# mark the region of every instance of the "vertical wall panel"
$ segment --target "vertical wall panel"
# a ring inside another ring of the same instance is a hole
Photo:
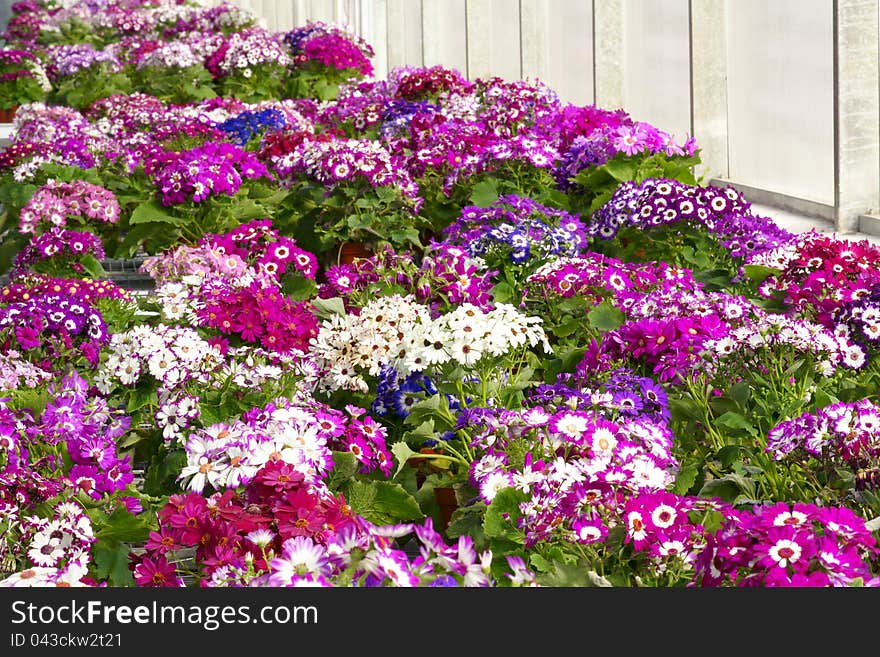
[[[322,21],[328,23],[335,23],[335,0],[309,0],[308,7],[309,18],[312,20]]]
[[[522,77],[527,78],[537,78],[543,80],[547,78],[549,49],[548,43],[549,17],[549,12],[546,0],[520,0],[520,44]]]
[[[625,0],[623,7],[624,49],[624,108],[635,120],[647,122],[674,135],[677,141],[682,142],[691,134],[689,17],[688,0]]]
[[[275,6],[274,9],[275,15],[274,19],[275,23],[275,29],[281,31],[288,31],[299,26],[295,19],[295,10],[294,3],[290,0],[284,0],[280,2],[271,2],[271,0],[263,0],[264,4],[271,4]]]
[[[359,3],[359,13],[360,35],[372,46],[374,53],[372,61],[375,79],[383,79],[387,77],[388,69],[388,37],[387,0],[373,0],[368,3]]]
[[[825,0],[738,0],[728,3],[728,41],[729,155],[731,180],[749,185],[822,203],[834,204],[833,28],[832,3]]]
[[[594,100],[593,77],[593,0],[542,0],[547,6],[548,35],[547,50],[547,67],[545,75],[541,79],[558,93],[563,100],[579,104],[592,104]]]
[[[389,69],[406,65],[421,66],[423,62],[422,55],[422,7],[421,2],[414,0],[387,0],[387,23],[388,65]]]
[[[522,78],[520,40],[520,0],[467,0],[466,6],[467,18],[467,74],[470,79],[485,78],[497,76],[509,81],[517,80]]]
[[[466,6],[465,0],[422,0],[422,34],[423,62],[425,66],[442,65],[460,71],[463,75],[467,75],[467,35]]]

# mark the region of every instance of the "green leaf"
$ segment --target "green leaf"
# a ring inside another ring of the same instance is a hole
[[[156,388],[153,386],[147,387],[143,385],[137,385],[131,392],[127,406],[127,412],[130,413],[149,405],[158,406],[158,398]]]
[[[755,493],[755,486],[753,481],[741,475],[730,473],[721,478],[711,480],[704,485],[699,494],[700,497],[717,497],[727,502],[733,502],[742,495],[750,499],[754,499]]]
[[[354,478],[359,469],[360,464],[355,455],[351,452],[333,451],[332,456],[334,465],[327,479],[327,486],[332,491],[337,491]]]
[[[135,584],[132,574],[128,567],[130,549],[128,545],[116,543],[112,544],[102,541],[98,541],[91,550],[93,558],[96,578],[100,581],[107,581],[112,586],[120,587],[131,586]]]
[[[694,484],[699,473],[699,468],[694,462],[681,467],[677,475],[673,491],[679,495],[686,495]]]
[[[315,309],[319,317],[324,318],[329,318],[335,315],[347,315],[343,299],[339,297],[332,297],[326,299],[316,298],[311,301],[311,304]]]
[[[576,317],[568,319],[560,324],[552,327],[550,329],[554,336],[561,338],[567,337],[573,334],[581,328],[582,319]]]
[[[418,520],[424,516],[417,502],[400,484],[384,481],[356,481],[346,490],[346,499],[356,514],[361,515],[369,521],[379,525],[394,524],[404,521]]]
[[[741,404],[747,402],[750,396],[750,385],[748,381],[741,381],[731,386],[729,393],[730,398]]]
[[[151,461],[146,471],[144,490],[148,495],[163,495],[180,488],[176,483],[179,474],[188,461],[184,450],[178,449],[159,456],[155,456]]]
[[[602,332],[613,330],[621,326],[625,319],[624,313],[618,309],[609,301],[604,301],[588,313],[587,316],[590,326]]]
[[[99,261],[90,254],[85,254],[79,259],[86,273],[93,279],[101,279],[106,277],[106,273]]]
[[[403,468],[410,457],[418,453],[412,450],[406,442],[400,441],[391,446],[391,452],[397,460],[398,465],[394,473],[393,477],[397,476]]]
[[[688,418],[698,420],[702,420],[702,413],[700,405],[694,400],[689,398],[681,398],[669,397],[669,406],[673,419],[678,420]]]
[[[295,300],[299,301],[311,298],[317,291],[317,285],[314,280],[300,275],[285,275],[282,280],[282,292]]]
[[[445,532],[448,537],[453,539],[462,536],[468,536],[472,538],[477,550],[485,549],[486,538],[483,527],[485,512],[487,508],[481,501],[462,508],[457,509],[453,514]]]
[[[750,421],[739,413],[729,411],[716,418],[715,423],[733,429],[743,429],[750,433],[756,432],[756,429]]]
[[[151,223],[167,223],[177,226],[181,226],[187,223],[187,219],[170,214],[162,204],[155,199],[139,205],[133,211],[129,220],[129,224],[133,225]]]
[[[497,185],[493,179],[486,179],[474,185],[470,197],[470,202],[474,205],[484,208],[490,206],[497,201],[499,195]]]
[[[635,168],[632,161],[622,158],[615,157],[610,160],[604,165],[604,169],[618,182],[626,182],[634,179],[635,172]]]
[[[522,533],[516,526],[516,520],[522,516],[518,505],[528,498],[525,494],[514,488],[506,488],[498,492],[486,511],[484,522],[484,530],[487,537],[494,538],[505,538],[517,543],[523,544],[524,540]]]
[[[744,274],[750,279],[759,284],[771,276],[777,275],[782,272],[777,269],[761,265],[744,265],[743,270]]]
[[[737,445],[728,445],[719,449],[716,455],[717,460],[725,467],[729,467],[739,455],[741,448]]]
[[[547,567],[551,565],[539,559],[538,563],[544,567],[544,574],[537,575],[537,582],[543,587],[591,587],[596,586],[611,587],[613,583],[587,567],[583,563],[569,564],[556,561],[552,562],[552,571]],[[530,565],[537,567],[533,557],[539,555],[534,555],[530,560]]]
[[[120,506],[102,523],[103,525],[94,533],[97,539],[109,542],[140,542],[147,539],[151,528],[147,523],[147,514],[135,516],[128,511],[124,506]]]

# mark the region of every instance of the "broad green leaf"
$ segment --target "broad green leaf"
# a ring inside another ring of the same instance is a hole
[[[128,567],[129,559],[128,559],[131,548],[126,544],[114,543],[99,540],[94,546],[91,551],[94,561],[95,575],[99,581],[106,581],[112,586],[117,587],[134,586],[135,582],[132,574]]]
[[[487,508],[481,501],[462,508],[457,509],[453,514],[450,522],[446,529],[446,535],[453,539],[462,536],[468,536],[473,538],[476,550],[483,550],[486,546],[486,538],[483,527],[485,512]]]
[[[781,270],[761,265],[744,265],[743,270],[744,274],[750,279],[759,284],[771,276],[778,275]]]
[[[625,319],[625,314],[608,301],[604,301],[586,314],[590,325],[600,331],[605,332],[616,329],[621,326]]]
[[[524,540],[521,530],[517,529],[516,522],[521,515],[519,504],[527,499],[526,495],[514,488],[506,488],[498,492],[486,511],[484,522],[484,530],[487,537],[494,538],[504,538],[522,544]]]
[[[699,473],[699,468],[695,463],[690,463],[681,467],[677,475],[674,486],[674,492],[680,495],[686,495],[694,484]]]
[[[360,467],[360,463],[357,458],[353,453],[345,451],[332,451],[333,467],[327,479],[327,486],[332,491],[337,491],[344,485],[354,478]]]
[[[735,460],[739,456],[741,448],[736,445],[728,445],[719,449],[716,455],[717,460],[726,468],[730,466]]]
[[[172,214],[163,206],[157,200],[153,199],[136,207],[129,218],[129,224],[133,225],[149,223],[166,223],[178,226],[188,223],[186,219]]]
[[[752,480],[744,476],[737,474],[728,474],[721,478],[710,480],[703,486],[699,494],[700,497],[717,497],[727,502],[733,502],[738,498],[744,495],[747,498],[754,499],[755,493],[755,486]]]
[[[143,514],[136,516],[130,513],[124,506],[120,506],[113,513],[102,522],[102,526],[95,532],[96,538],[109,542],[121,541],[130,543],[143,541],[147,539],[151,528],[147,520],[149,514]]]
[[[747,418],[736,412],[729,411],[716,418],[715,423],[733,429],[743,429],[750,433],[754,433],[756,430],[752,423]]]
[[[750,384],[746,381],[741,381],[731,386],[729,393],[730,398],[743,405],[750,398]]]
[[[537,554],[530,557],[530,565],[537,568],[539,564],[544,567],[543,574],[538,574],[537,580],[540,585],[546,587],[564,587],[569,588],[576,587],[581,588],[597,586],[609,587],[613,584],[608,580],[600,576],[594,571],[586,567],[584,563],[568,564],[554,561],[551,565],[539,557],[536,564],[535,558]]]
[[[497,185],[493,179],[488,179],[475,184],[470,196],[470,200],[472,204],[483,208],[491,206],[499,197]]]
[[[634,164],[630,159],[619,156],[608,161],[604,166],[605,170],[618,182],[626,182],[634,179],[635,173],[635,168]]]
[[[391,452],[397,460],[397,467],[392,478],[396,477],[400,472],[411,456],[418,454],[413,450],[412,450],[406,442],[401,441],[391,445]]]
[[[423,514],[417,502],[400,484],[386,481],[361,481],[355,480],[346,490],[346,498],[355,513],[362,516],[371,522],[381,525],[416,520],[423,518]]]
[[[106,277],[106,273],[100,262],[90,254],[86,254],[81,257],[80,261],[86,273],[93,279],[101,279]]]
[[[148,387],[143,385],[138,385],[132,390],[127,403],[127,412],[131,413],[146,406],[151,405],[155,406],[158,405],[158,398],[156,388],[152,386]]]
[[[311,305],[315,308],[319,317],[328,318],[337,315],[345,316],[347,315],[343,299],[339,297],[333,297],[325,299],[316,298],[311,301]]]

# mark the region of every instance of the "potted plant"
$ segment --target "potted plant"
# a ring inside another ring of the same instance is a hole
[[[366,247],[361,256],[386,244],[396,248],[422,248],[422,231],[428,224],[417,214],[421,201],[415,184],[381,144],[367,139],[318,138],[306,132],[291,154],[268,155],[268,161],[289,191],[281,206],[287,210],[281,216],[281,226],[284,222],[302,245],[323,258],[325,264],[338,262],[345,244],[356,243]]]
[[[33,53],[12,48],[2,48],[0,52],[0,122],[11,123],[18,107],[26,103],[43,101],[52,88],[41,61]]]

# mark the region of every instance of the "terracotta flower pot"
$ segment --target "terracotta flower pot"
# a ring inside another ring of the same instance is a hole
[[[339,264],[353,264],[358,259],[371,257],[373,253],[364,243],[358,242],[345,242],[340,245],[338,253],[338,260]]]
[[[434,496],[439,508],[440,514],[438,530],[442,532],[446,530],[451,520],[452,515],[459,506],[454,487],[434,487]]]
[[[17,110],[19,106],[14,106],[10,108],[0,108],[0,123],[12,123]]]

